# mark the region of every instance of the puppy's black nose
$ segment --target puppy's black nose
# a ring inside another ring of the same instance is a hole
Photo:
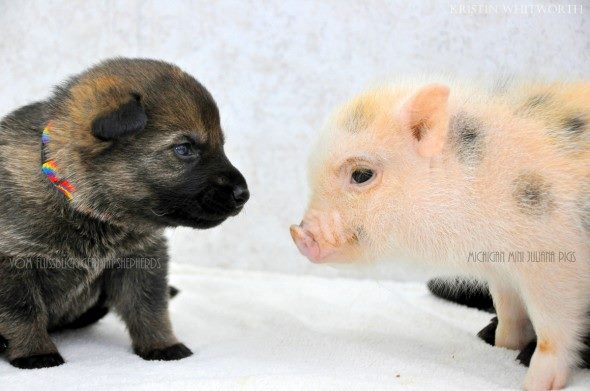
[[[249,191],[247,187],[240,185],[238,185],[233,188],[233,197],[235,202],[238,207],[243,206],[248,200],[250,196],[250,195]]]

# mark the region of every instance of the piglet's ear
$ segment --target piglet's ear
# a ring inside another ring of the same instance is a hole
[[[94,136],[104,141],[117,139],[129,135],[136,133],[144,129],[147,123],[147,116],[140,102],[141,98],[139,94],[132,94],[129,101],[120,105],[119,107],[96,118],[92,123],[92,132]]]
[[[448,111],[448,99],[450,91],[448,86],[437,84],[433,84],[422,88],[405,102],[401,107],[400,116],[403,128],[411,134],[415,142],[416,149],[419,155],[426,158],[432,157],[440,152],[444,146],[448,131],[449,118]]]

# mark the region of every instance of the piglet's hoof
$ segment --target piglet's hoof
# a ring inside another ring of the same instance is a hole
[[[144,352],[140,352],[136,350],[136,354],[146,360],[161,360],[165,361],[176,360],[182,359],[190,356],[194,353],[182,343],[178,343],[171,346],[165,348],[159,349],[154,349],[150,351]]]
[[[498,323],[498,319],[499,318],[495,317],[491,319],[490,324],[489,324],[480,331],[478,332],[477,336],[484,341],[489,344],[493,346],[495,345],[495,334]]]
[[[58,353],[51,353],[49,354],[42,354],[16,358],[10,361],[10,364],[18,368],[25,369],[33,369],[50,367],[59,366],[65,362],[61,355]]]

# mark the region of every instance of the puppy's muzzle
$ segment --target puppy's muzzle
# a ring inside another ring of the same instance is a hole
[[[201,206],[207,214],[222,216],[232,216],[239,213],[250,197],[250,193],[246,181],[239,171],[234,169],[229,171],[212,176],[210,183],[210,190],[205,193],[201,201]]]

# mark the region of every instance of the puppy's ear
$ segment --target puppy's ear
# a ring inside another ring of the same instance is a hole
[[[98,117],[92,122],[91,130],[94,136],[104,141],[118,139],[138,132],[144,129],[147,123],[147,116],[140,102],[141,98],[139,94],[134,93],[129,101],[122,104],[116,109]]]
[[[448,131],[449,122],[448,107],[449,87],[438,84],[433,84],[422,88],[411,97],[403,104],[400,114],[403,128],[413,136],[415,146],[418,153],[421,157],[429,158],[437,154],[443,149]]]

